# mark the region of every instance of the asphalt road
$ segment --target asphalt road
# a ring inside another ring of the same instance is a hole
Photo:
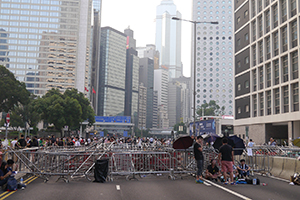
[[[294,200],[300,198],[300,186],[291,186],[286,182],[265,177],[258,176],[262,183],[267,183],[267,186],[239,185],[231,186],[227,186],[210,182],[209,181],[204,184],[196,184],[193,177],[187,177],[183,179],[170,180],[165,176],[158,177],[154,176],[148,176],[137,181],[136,180],[126,181],[125,178],[120,178],[116,179],[112,182],[104,183],[96,183],[90,182],[84,179],[72,180],[68,183],[61,181],[56,182],[57,177],[52,177],[49,182],[45,183],[40,179],[31,179],[32,182],[29,184],[25,190],[19,190],[14,193],[4,193],[0,194],[0,200],[4,199],[11,200],[61,200],[81,200],[85,199],[92,200],[96,199],[107,200],[154,200],[174,200],[189,199],[217,200],[228,199],[233,200],[238,199],[277,200]]]

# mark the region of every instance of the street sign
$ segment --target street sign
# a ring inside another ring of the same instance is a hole
[[[10,123],[10,115],[11,114],[7,113],[6,118],[6,122],[7,124]]]

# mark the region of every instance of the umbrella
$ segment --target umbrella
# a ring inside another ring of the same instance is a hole
[[[239,149],[234,151],[234,155],[240,155],[242,154],[244,149],[245,149],[244,141],[240,138],[235,135],[234,136],[230,136],[229,139],[231,139],[233,141],[234,145],[233,147],[237,149]]]
[[[204,139],[204,141],[208,143],[215,142],[216,139],[219,138],[220,138],[217,134],[213,133],[209,133],[209,134],[202,135],[202,136]]]
[[[181,137],[174,142],[173,144],[173,148],[176,149],[187,149],[191,146],[193,145],[193,139],[189,136],[184,136],[186,137]]]
[[[220,138],[221,137],[217,138],[213,145],[214,148],[219,150],[219,149],[223,144],[223,142],[222,142],[224,138],[225,138],[227,137]],[[228,140],[228,144],[233,147],[234,147],[234,144],[233,140],[232,140],[228,138],[227,138]]]
[[[297,139],[293,140],[293,145],[296,146],[300,147],[300,139]]]

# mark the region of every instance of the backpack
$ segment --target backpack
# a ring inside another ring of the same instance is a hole
[[[7,186],[6,190],[11,191],[16,191],[18,188],[18,184],[17,180],[13,177],[10,177],[7,182]]]

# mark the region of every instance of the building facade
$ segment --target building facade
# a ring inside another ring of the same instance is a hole
[[[176,6],[172,0],[162,0],[160,5],[157,6],[156,15],[156,48],[160,53],[160,61],[159,59],[160,66],[166,66],[169,70],[169,78],[177,78],[182,76],[181,48],[181,21],[172,20],[172,17],[176,17],[181,18],[181,13],[178,11]]]
[[[168,70],[166,69],[160,68],[162,69],[158,69],[154,70],[154,91],[157,91],[158,93],[158,109],[159,115],[158,113],[159,119],[159,128],[164,128],[161,126],[168,128],[169,123],[168,116],[168,85],[169,79]],[[168,124],[167,126],[165,125]]]
[[[99,94],[97,116],[124,116],[125,92],[126,66],[126,46],[127,36],[123,33],[116,30],[110,27],[105,27],[101,29],[101,44],[100,49],[101,53],[100,60],[100,76],[99,78],[100,82],[99,87],[100,89]]]
[[[298,68],[299,58],[299,24],[300,2],[295,0],[242,0],[234,3],[235,15],[235,116],[235,131],[243,134],[245,138],[252,138],[258,144],[262,144],[268,142],[271,136],[277,140],[277,144],[291,144],[291,140],[300,136],[299,88],[299,72]]]
[[[181,108],[182,104],[181,91],[182,88],[179,82],[173,80],[168,83],[168,111],[169,123],[169,127],[173,127],[176,124],[181,122],[182,112]]]
[[[196,37],[196,90],[196,110],[204,103],[208,103],[213,99],[220,107],[225,106],[225,115],[233,115],[233,79],[234,81],[233,72],[233,65],[234,61],[233,44],[234,29],[233,16],[233,0],[225,0],[221,1],[217,0],[205,1],[193,0],[193,20],[201,22],[213,22],[218,21],[218,25],[207,23],[203,23],[197,24]],[[191,84],[194,85],[194,35],[193,33],[192,48],[192,64],[191,69],[192,75]],[[192,99],[191,101],[192,105],[194,105]]]
[[[157,128],[159,127],[158,116],[158,91],[154,91],[153,94],[153,123],[152,128]]]
[[[153,59],[154,63],[154,69],[159,69],[159,58],[160,56],[159,51],[156,50],[156,46],[152,44],[148,44],[148,45],[145,46],[147,47],[138,47],[137,49],[139,58],[149,57],[149,58]]]
[[[138,110],[138,122],[137,127],[142,130],[143,129],[146,127],[147,108],[147,89],[142,82],[141,84],[140,82],[139,89],[139,93]]]
[[[76,88],[81,92],[85,92],[87,97],[91,97],[85,88],[90,88],[91,76],[91,65],[93,41],[92,33],[93,19],[93,9],[100,10],[101,4],[101,0],[58,0],[52,1],[46,0],[34,1],[24,0],[22,1],[1,1],[0,29],[1,51],[1,60],[4,66],[8,67],[10,71],[14,73],[17,79],[25,83],[28,90],[37,95],[42,95],[52,88],[59,88],[62,92],[67,89]],[[2,57],[2,44],[6,53]],[[1,41],[6,40],[5,46]],[[6,33],[7,35],[3,38]]]
[[[144,84],[143,85],[147,88],[147,101],[146,128],[152,128],[153,122],[153,97],[154,77],[154,60],[146,57],[144,58],[140,58],[139,61],[139,67],[140,65],[139,72],[139,82]]]
[[[138,98],[139,76],[139,59],[137,55],[136,46],[136,41],[133,36],[133,31],[129,28],[124,31],[124,32],[127,37],[126,56],[126,68],[125,89],[125,95],[124,112],[124,116],[131,116],[132,118],[132,123],[136,123],[138,116]]]

